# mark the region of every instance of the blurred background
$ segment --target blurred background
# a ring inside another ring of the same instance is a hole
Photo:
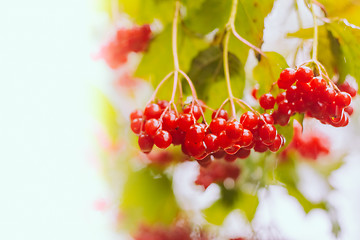
[[[109,20],[106,15],[98,11],[99,3],[94,0],[30,1],[2,1],[0,9],[0,111],[0,239],[20,240],[27,239],[43,240],[48,239],[100,239],[126,239],[114,232],[111,214],[104,210],[111,194],[97,166],[95,137],[97,128],[95,89],[108,89],[109,70],[103,62],[94,61],[93,58],[106,34],[105,29]],[[332,182],[339,188],[331,198],[339,212],[339,218],[343,228],[342,239],[360,239],[360,232],[357,226],[360,221],[360,189],[358,188],[360,163],[359,156],[359,121],[355,120],[347,129],[344,136],[337,139],[335,149],[347,149],[352,152],[346,159],[346,164],[333,175]],[[315,211],[306,216],[302,213],[299,205],[290,199],[279,189],[274,189],[274,195],[270,197],[272,205],[266,208],[276,208],[279,214],[271,219],[282,226],[281,230],[291,239],[331,239],[331,227],[323,213]],[[264,43],[264,49],[270,49],[281,52],[281,42],[276,44],[277,38]],[[274,31],[286,31],[282,22],[278,23],[275,16]],[[326,130],[336,138],[337,132]],[[266,219],[269,214],[261,215]],[[316,188],[308,191],[317,192]]]

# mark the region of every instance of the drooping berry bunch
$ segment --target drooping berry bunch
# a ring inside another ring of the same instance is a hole
[[[155,144],[158,148],[165,149],[172,145],[181,145],[182,150],[185,154],[205,163],[211,161],[212,157],[218,159],[223,158],[228,162],[234,161],[238,158],[247,158],[250,154],[252,149],[257,152],[264,152],[268,150],[275,152],[279,150],[284,144],[284,139],[277,131],[275,127],[273,118],[267,113],[261,115],[256,112],[249,111],[242,114],[239,121],[235,119],[229,119],[227,110],[221,109],[212,113],[212,120],[209,126],[204,120],[203,113],[206,110],[201,105],[195,104],[190,104],[185,107],[181,113],[170,109],[167,101],[163,100],[156,103],[151,103],[147,105],[144,111],[138,110],[133,111],[130,116],[131,122],[131,128],[134,133],[139,135],[138,142],[141,150],[145,153],[150,153]],[[198,121],[202,118],[202,122]]]
[[[259,99],[260,106],[265,109],[274,109],[272,113],[275,123],[283,126],[287,125],[291,116],[296,113],[305,113],[307,116],[315,118],[319,120],[324,124],[329,124],[336,127],[342,127],[347,125],[349,121],[349,115],[345,109],[351,104],[351,95],[344,91],[339,90],[330,80],[326,81],[323,77],[319,76],[314,77],[313,71],[308,67],[304,66],[300,66],[297,70],[290,68],[288,68],[282,71],[277,82],[278,87],[284,90],[275,97],[271,93],[267,93],[261,96]],[[275,110],[275,104],[277,106]]]
[[[145,51],[148,45],[148,43],[151,37],[151,31],[150,26],[146,24],[146,25],[135,27],[128,29],[123,28],[118,30],[112,40],[108,42],[105,46],[102,47],[100,54],[101,56],[111,68],[115,69],[119,67],[119,66],[127,61],[128,54],[131,52],[136,52],[134,53]]]
[[[290,151],[296,150],[301,156],[308,159],[315,160],[321,155],[326,155],[330,153],[330,144],[328,138],[321,133],[312,131],[311,133],[305,134],[302,133],[302,126],[296,121],[294,121],[294,134],[293,138],[291,142],[284,151],[279,155],[283,158],[286,159]]]
[[[234,180],[235,181],[239,176],[240,172],[240,168],[236,164],[227,162],[225,161],[213,161],[205,168],[201,167],[199,171],[199,173],[195,182],[195,184],[200,185],[201,185],[206,189],[210,184],[215,183],[220,183],[224,181],[225,179],[230,178]]]
[[[132,130],[135,134],[139,134],[138,142],[141,150],[145,153],[151,152],[154,144],[159,148],[164,149],[168,148],[171,144],[176,145],[183,144],[186,136],[191,137],[200,138],[196,135],[201,134],[201,131],[206,128],[206,125],[202,123],[197,123],[205,109],[202,109],[199,105],[191,104],[185,107],[180,114],[176,111],[169,108],[169,102],[165,100],[161,100],[156,103],[151,103],[146,106],[144,111],[138,110],[133,111],[130,116]]]

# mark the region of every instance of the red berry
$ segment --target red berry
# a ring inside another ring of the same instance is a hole
[[[203,140],[205,136],[205,131],[203,127],[202,128],[199,124],[198,124],[191,125],[186,134],[186,139],[188,139],[195,142],[199,142],[203,141]]]
[[[251,151],[252,150],[241,148],[236,154],[237,157],[241,159],[245,159],[246,158],[250,155]]]
[[[159,118],[161,116],[162,110],[158,104],[152,103],[148,105],[147,105],[145,109],[144,114],[146,118],[146,119]]]
[[[335,97],[335,101],[336,105],[337,105],[341,108],[343,108],[349,106],[351,103],[351,95],[345,92],[339,92]]]
[[[352,106],[347,106],[349,107],[344,108],[344,111],[348,113],[350,117],[352,115],[354,110]]]
[[[276,103],[278,103],[278,104],[286,99],[287,92],[286,91],[279,94],[278,95],[276,98]]]
[[[147,121],[146,120],[145,127],[145,131],[148,135],[153,136],[155,135],[157,131],[160,127],[161,126],[161,122],[157,119],[153,119],[155,118],[151,119]]]
[[[274,107],[275,103],[275,98],[269,93],[262,95],[259,100],[260,106],[265,109],[272,109]]]
[[[266,122],[264,123],[272,124],[274,124],[274,120],[272,116],[271,115],[267,113],[262,113],[264,114],[260,114],[262,115],[262,119],[260,119]],[[263,123],[260,124],[262,127]]]
[[[225,151],[221,150],[219,150],[211,155],[215,156],[214,157],[214,158],[219,159],[223,158],[226,154]]]
[[[216,118],[214,117],[216,116],[218,118],[222,118],[226,120],[228,120],[228,114],[226,110],[222,109],[219,111],[220,110],[215,110],[212,114],[212,119]]]
[[[292,111],[290,103],[289,103],[285,101],[283,102],[281,102],[278,106],[278,112],[283,115],[288,115],[289,117],[292,113]]]
[[[261,153],[266,151],[268,150],[268,146],[266,145],[261,141],[256,141],[254,147],[254,151],[259,152]]]
[[[314,75],[312,70],[308,67],[304,66],[302,66],[298,68],[295,74],[295,78],[300,82],[306,83],[311,81]]]
[[[172,137],[169,132],[168,132],[164,130],[158,130],[155,136],[154,137],[154,142],[156,146],[160,148],[165,149],[170,146],[170,145],[172,142]]]
[[[251,131],[247,129],[244,129],[243,132],[241,139],[236,143],[238,144],[242,147],[246,147],[250,146],[253,141],[253,135]]]
[[[159,102],[157,103],[161,109],[165,109],[169,104],[170,103],[166,100],[159,100],[161,101],[157,101]]]
[[[184,114],[180,115],[180,116],[178,120],[178,125],[180,129],[186,132],[190,127],[191,126],[195,123],[195,121],[192,115],[190,114]]]
[[[197,121],[201,116],[201,112],[200,107],[196,105],[192,106],[192,104],[191,104],[187,106],[186,106],[183,111],[184,113],[189,114],[187,113],[192,113]]]
[[[251,129],[253,129],[257,127],[259,119],[257,115],[253,112],[249,111],[241,115],[240,119],[240,123],[242,124],[244,128]]]
[[[175,113],[174,111],[168,111],[170,112],[166,112],[163,117],[163,128],[167,130],[171,130],[176,128],[178,125],[178,121],[177,123],[178,118]]]
[[[139,135],[138,142],[140,148],[142,152],[147,153],[151,152],[152,148],[153,148],[154,142],[152,137],[144,133],[143,133]]]
[[[187,140],[185,140],[184,145],[189,155],[194,157],[199,156],[204,154],[206,149],[203,142],[195,142]]]
[[[206,146],[207,152],[209,152],[209,153],[218,151],[220,146],[219,147],[218,137],[216,135],[212,134],[207,134],[204,139],[204,142]]]
[[[131,122],[131,127],[132,131],[136,134],[139,134],[141,132],[142,124],[143,122],[141,118],[135,118],[137,119],[133,119]]]
[[[277,134],[273,143],[273,144],[269,146],[269,150],[272,152],[277,152],[281,147],[283,143],[282,138],[279,134]]]
[[[142,111],[137,109],[138,110],[134,110],[132,113],[131,111],[130,118],[131,121],[138,118],[142,118],[143,117],[143,113]]]
[[[257,93],[259,89],[259,87],[258,86],[254,86],[254,87],[251,92],[251,94],[254,99],[259,99],[257,97]]]
[[[291,87],[287,89],[286,94],[286,98],[288,101],[289,102],[293,102],[297,100],[301,97],[300,91],[298,90],[297,86],[291,86]],[[281,104],[280,102],[279,105]]]
[[[231,140],[235,142],[239,140],[240,140],[241,137],[243,133],[243,129],[244,129],[241,123],[237,121],[230,121],[232,122],[228,122],[225,129],[226,130],[226,134]]]
[[[180,129],[175,129],[170,132],[172,136],[172,141],[173,145],[179,145],[183,143],[185,138],[186,133]]]
[[[218,135],[221,131],[225,130],[226,126],[227,123],[225,119],[221,118],[216,118],[212,120],[209,127],[212,133]]]
[[[234,162],[237,158],[236,154],[232,155],[230,154],[226,154],[224,160],[228,162]]]
[[[264,144],[269,146],[270,145],[274,142],[277,132],[275,126],[271,124],[264,124],[259,130],[259,135],[261,139]]]
[[[352,96],[350,97],[355,97],[357,93],[356,89],[351,86],[346,80],[345,82],[344,82],[338,86],[340,90],[348,93]]]
[[[326,87],[324,91],[319,93],[319,100],[320,100],[324,103],[332,103],[335,99],[335,97],[336,93],[334,89],[330,87]]]
[[[296,81],[295,76],[296,71],[294,69],[290,68],[286,68],[281,72],[280,77],[277,83],[279,88],[283,89],[287,89],[288,88]]]
[[[224,149],[230,147],[232,144],[232,139],[230,139],[227,135],[225,130],[221,132],[220,133],[218,136],[218,140],[220,147],[222,147]]]
[[[290,116],[286,114],[287,115],[285,115],[281,113],[277,110],[273,112],[272,115],[275,124],[278,124],[282,126],[286,126],[289,122],[290,118]]]
[[[314,92],[320,92],[324,90],[325,90],[325,89],[327,85],[326,81],[321,77],[315,77],[311,80],[310,85]]]

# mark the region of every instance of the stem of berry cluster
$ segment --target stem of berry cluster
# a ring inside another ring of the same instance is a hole
[[[314,9],[314,4],[312,0],[310,6],[310,7],[313,18],[314,26],[314,32],[313,47],[313,51],[312,58],[314,61],[317,60],[317,56],[318,40],[318,31],[317,18]]]
[[[179,15],[180,9],[180,1],[178,0],[175,3],[175,10],[172,28],[172,49],[174,65],[174,76],[173,89],[172,96],[170,102],[174,102],[175,94],[176,96],[176,91],[178,83],[180,67],[179,66],[178,54],[177,47],[177,28]]]
[[[265,53],[259,48],[252,44],[248,41],[239,35],[236,30],[235,26],[235,22],[236,14],[237,10],[238,0],[233,0],[231,12],[230,18],[228,24],[233,34],[237,39],[257,52],[261,55],[265,57],[266,57]]]

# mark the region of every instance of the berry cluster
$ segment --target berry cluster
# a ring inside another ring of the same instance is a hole
[[[130,52],[141,52],[146,50],[149,41],[151,37],[151,30],[149,25],[144,25],[139,27],[134,27],[130,29],[119,29],[116,34],[114,38],[104,46],[102,48],[100,53],[102,57],[111,68],[115,69],[119,67],[119,66],[127,61],[127,57]]]
[[[234,163],[230,163],[225,161],[213,161],[205,168],[201,167],[199,173],[195,182],[195,184],[200,185],[201,185],[206,189],[210,184],[219,182],[223,182],[225,179],[230,178],[234,180],[235,181],[238,177],[240,173],[240,168],[236,165]]]
[[[273,118],[267,113],[261,115],[251,111],[246,112],[240,116],[240,121],[228,119],[228,114],[226,110],[221,109],[212,113],[212,120],[209,126],[204,122],[199,122],[205,109],[198,105],[192,104],[185,107],[181,113],[171,110],[167,101],[162,100],[157,103],[152,103],[147,105],[144,111],[138,110],[133,111],[130,116],[131,122],[131,128],[134,133],[139,135],[138,143],[143,153],[150,153],[154,145],[161,149],[165,149],[172,145],[181,145],[183,153],[205,163],[209,163],[212,157],[219,159],[222,158],[230,162],[234,161],[238,158],[247,158],[250,154],[252,148],[257,152],[264,152],[268,150],[275,152],[284,144],[284,139],[277,131],[275,127]]]
[[[278,87],[285,90],[276,96],[276,98],[270,93],[266,93],[259,98],[260,106],[265,109],[274,109],[275,105],[278,107],[272,113],[275,123],[283,126],[287,125],[291,116],[296,113],[306,113],[307,116],[315,118],[319,120],[324,124],[329,124],[336,127],[342,127],[347,125],[349,121],[349,116],[348,112],[352,110],[347,108],[351,102],[351,95],[345,91],[340,90],[320,76],[314,77],[313,71],[309,68],[305,66],[301,66],[296,70],[289,68],[282,71],[277,82]],[[356,92],[354,93],[347,84],[344,88],[347,87],[352,91],[353,96],[355,96]]]
[[[281,154],[280,156],[285,159],[287,158],[289,151],[296,150],[302,157],[310,159],[315,160],[321,155],[325,155],[329,154],[330,150],[330,144],[328,138],[318,132],[312,132],[308,134],[302,134],[302,126],[296,121],[294,121],[294,135],[291,143],[287,147]]]

